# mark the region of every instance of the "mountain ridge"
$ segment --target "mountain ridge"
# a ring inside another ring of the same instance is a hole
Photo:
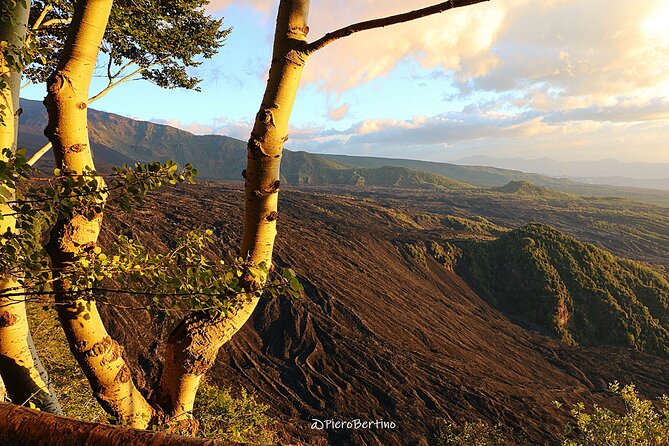
[[[615,196],[669,207],[669,192],[637,188],[598,186],[517,171],[478,166],[460,166],[453,164],[397,159],[315,154],[286,149],[282,162],[282,178],[288,185],[315,184],[335,184],[375,186],[461,188],[471,185],[478,187],[502,187],[510,181],[524,181],[558,191],[588,196]],[[181,164],[192,163],[204,178],[241,181],[241,173],[246,164],[246,142],[220,135],[197,135],[162,124],[135,120],[115,114],[89,109],[89,129],[92,147],[99,169],[121,162],[173,160]],[[21,104],[24,112],[20,121],[19,143],[29,148],[40,148],[46,141],[42,131],[46,123],[46,113],[41,102],[22,99]],[[399,170],[371,171],[383,167],[409,169]],[[38,166],[52,168],[53,164],[44,160]]]
[[[456,161],[455,164],[472,165],[479,165],[518,170],[563,178],[578,178],[585,179],[598,184],[624,185],[635,186],[639,184],[647,184],[639,187],[658,188],[667,188],[667,181],[669,181],[669,163],[656,162],[622,161],[615,159],[585,160],[571,161],[559,161],[548,157],[531,159],[518,157],[512,158],[497,158],[483,155],[467,157]],[[617,181],[617,183],[602,183],[606,181]]]

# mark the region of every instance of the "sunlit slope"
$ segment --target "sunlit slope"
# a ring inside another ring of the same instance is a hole
[[[459,189],[469,185],[481,187],[501,187],[511,181],[522,181],[558,191],[587,196],[616,196],[669,207],[669,191],[635,188],[592,185],[517,171],[477,166],[467,166],[411,160],[333,155],[321,155],[285,150],[282,166],[282,178],[289,185],[316,184],[449,188]],[[89,127],[92,147],[98,168],[102,171],[112,165],[136,161],[164,161],[171,159],[181,164],[192,163],[204,178],[242,181],[241,173],[246,165],[246,142],[220,135],[197,135],[165,125],[135,120],[122,116],[90,109],[89,114]],[[47,122],[44,106],[39,101],[21,100],[22,111],[19,143],[33,152],[47,141],[42,132]],[[48,170],[54,166],[50,154],[40,165]],[[289,143],[288,148],[298,148]]]

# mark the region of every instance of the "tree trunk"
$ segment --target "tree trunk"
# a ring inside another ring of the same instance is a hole
[[[5,403],[0,403],[0,443],[4,446],[23,446],[27,445],[42,446],[124,446],[128,445],[137,446],[233,446],[238,444],[205,439],[173,435],[163,432],[146,431],[125,427],[120,427],[71,419],[36,411]]]
[[[267,86],[248,145],[247,167],[243,174],[245,181],[245,215],[241,256],[256,265],[264,262],[269,266],[271,262],[278,215],[278,195],[280,184],[280,164],[284,144],[288,138],[288,124],[298,89],[302,71],[307,59],[305,50],[308,29],[307,22],[310,0],[281,0],[279,7],[272,59]],[[168,339],[165,367],[161,379],[159,393],[161,407],[173,415],[179,416],[191,410],[199,382],[214,362],[220,348],[240,329],[250,316],[258,303],[258,298],[250,296],[239,310],[227,317],[217,316],[213,317],[198,313],[189,316],[177,326]],[[261,286],[265,279],[262,274],[258,274],[247,282],[247,289]]]
[[[35,350],[27,320],[25,300],[19,298],[0,298],[0,372],[8,394],[14,403],[23,404],[30,401],[43,410],[55,413],[62,413],[57,397],[49,384],[49,378]],[[21,73],[6,64],[4,58],[0,57],[0,75],[2,79],[1,103],[5,106],[0,127],[0,150],[5,148],[16,149],[19,109],[19,96]],[[30,5],[29,0],[25,5],[17,1],[7,16],[0,17],[0,41],[5,41],[15,48],[21,48],[26,37],[28,16]],[[0,272],[0,293],[9,292],[13,294],[22,292],[17,278]],[[14,232],[16,219],[8,214],[0,222],[0,234],[5,234],[8,230]],[[3,215],[12,213],[12,209],[7,204],[0,204],[0,211]],[[10,199],[14,199],[16,192],[12,191]],[[0,159],[4,159],[4,155],[0,154]]]
[[[71,290],[71,285],[61,272],[66,270],[84,252],[96,246],[102,220],[101,212],[90,220],[76,211],[71,218],[58,221],[52,230],[47,248],[54,270],[54,290],[57,294],[57,311],[72,352],[82,368],[90,383],[96,397],[104,409],[121,423],[136,427],[146,428],[153,415],[153,410],[136,388],[132,379],[130,370],[123,357],[123,348],[108,335],[97,309],[93,296],[79,297],[68,297],[66,293]],[[47,82],[48,92],[45,102],[48,111],[49,121],[45,133],[52,142],[57,166],[68,176],[77,176],[94,167],[87,126],[87,105],[89,88],[99,49],[111,10],[112,0],[79,0],[76,5],[70,30],[57,68]],[[98,176],[98,186],[101,191],[105,186],[102,178]]]

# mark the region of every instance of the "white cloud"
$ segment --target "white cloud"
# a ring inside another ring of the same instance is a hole
[[[321,151],[417,157],[457,157],[487,150],[507,156],[517,155],[536,157],[544,153],[578,157],[596,156],[669,160],[669,3],[665,0],[496,0],[385,29],[365,32],[345,38],[312,55],[303,78],[336,98],[374,79],[390,75],[401,61],[409,59],[438,74],[429,86],[444,91],[443,84],[455,81],[460,93],[456,100],[472,102],[460,112],[400,119],[384,119],[383,114],[359,122],[344,130],[313,126],[292,129],[290,147]],[[350,23],[406,11],[408,2],[397,0],[354,2],[350,0],[322,0],[311,5],[310,40]],[[277,2],[215,0],[212,7],[222,9],[234,3],[252,7],[271,18]],[[348,97],[342,106],[329,106],[325,115],[332,121],[350,122],[350,107],[359,110]],[[248,132],[249,123],[228,123],[215,127],[218,132]],[[411,10],[435,3],[430,0],[410,1]]]

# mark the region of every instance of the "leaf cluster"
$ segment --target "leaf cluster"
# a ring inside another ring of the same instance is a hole
[[[27,164],[25,149],[21,148],[12,153],[8,148],[3,151],[4,160],[0,160],[0,204],[4,204],[0,220],[11,217],[14,221],[0,237],[0,273],[17,276],[22,285],[32,289],[50,282],[50,272],[47,257],[42,241],[44,230],[54,226],[57,221],[67,220],[79,215],[91,220],[102,213],[105,201],[118,201],[123,209],[129,210],[133,204],[140,203],[148,192],[164,185],[192,181],[197,172],[190,164],[180,170],[174,162],[142,164],[137,162],[132,168],[126,165],[115,169],[107,184],[97,172],[89,170],[80,175],[56,169],[52,178],[35,178],[33,169]],[[47,183],[38,187],[29,187],[24,197],[13,198],[20,182],[39,181]]]
[[[175,239],[175,246],[166,253],[153,253],[139,242],[123,235],[119,236],[111,249],[105,253],[98,247],[88,250],[78,257],[67,272],[73,294],[94,292],[95,299],[100,300],[109,294],[129,294],[147,296],[142,308],[175,313],[179,312],[197,311],[226,316],[254,297],[287,295],[297,297],[303,289],[293,271],[288,268],[276,273],[269,270],[265,264],[255,265],[239,258],[232,262],[210,259],[204,254],[214,241],[212,229],[202,232],[192,231]],[[257,276],[262,275],[264,285],[260,288],[255,287]]]
[[[68,286],[67,294],[72,297],[103,301],[108,294],[142,295],[148,297],[141,308],[171,311],[203,311],[226,315],[253,297],[286,295],[296,297],[304,289],[290,268],[274,272],[264,262],[256,266],[241,258],[229,263],[208,258],[205,254],[213,242],[213,230],[190,232],[174,240],[174,246],[166,253],[152,253],[137,240],[121,235],[107,253],[97,246],[81,250],[58,274]],[[4,153],[7,161],[0,161],[0,201],[9,207],[10,213],[0,216],[15,218],[16,225],[0,237],[0,271],[17,276],[20,286],[39,298],[52,281],[52,272],[42,240],[45,230],[52,227],[59,221],[68,221],[76,217],[93,220],[103,212],[104,204],[112,201],[117,202],[122,210],[129,211],[151,191],[159,187],[185,182],[193,183],[197,171],[188,163],[182,170],[174,162],[127,165],[114,168],[107,181],[95,171],[87,170],[82,174],[56,169],[54,178],[41,178],[47,185],[29,188],[26,197],[15,199],[12,194],[20,182],[32,180],[33,169],[26,164],[24,148],[12,153],[8,148]],[[18,289],[5,291],[5,297],[27,298]]]
[[[621,389],[617,382],[610,386],[611,391],[622,398],[626,409],[623,414],[617,414],[610,410],[594,405],[591,413],[587,412],[583,403],[576,404],[570,411],[575,423],[567,427],[567,439],[563,442],[563,446],[598,446],[602,445],[619,446],[669,446],[669,397],[663,396],[655,406],[652,401],[640,397],[633,385],[627,385]]]
[[[231,30],[222,28],[222,19],[217,19],[207,14],[204,8],[209,0],[115,0],[101,47],[101,57],[105,59],[99,67],[111,84],[128,76],[148,80],[163,88],[177,88],[196,89],[200,79],[190,73],[190,69],[199,66],[203,60],[213,57]],[[24,72],[29,79],[35,82],[44,82],[54,70],[67,33],[67,21],[72,17],[75,2],[71,0],[35,0],[31,12],[31,23],[33,27],[45,7],[48,11],[43,23],[55,23],[55,26],[39,27],[32,32],[45,58],[30,64]]]

